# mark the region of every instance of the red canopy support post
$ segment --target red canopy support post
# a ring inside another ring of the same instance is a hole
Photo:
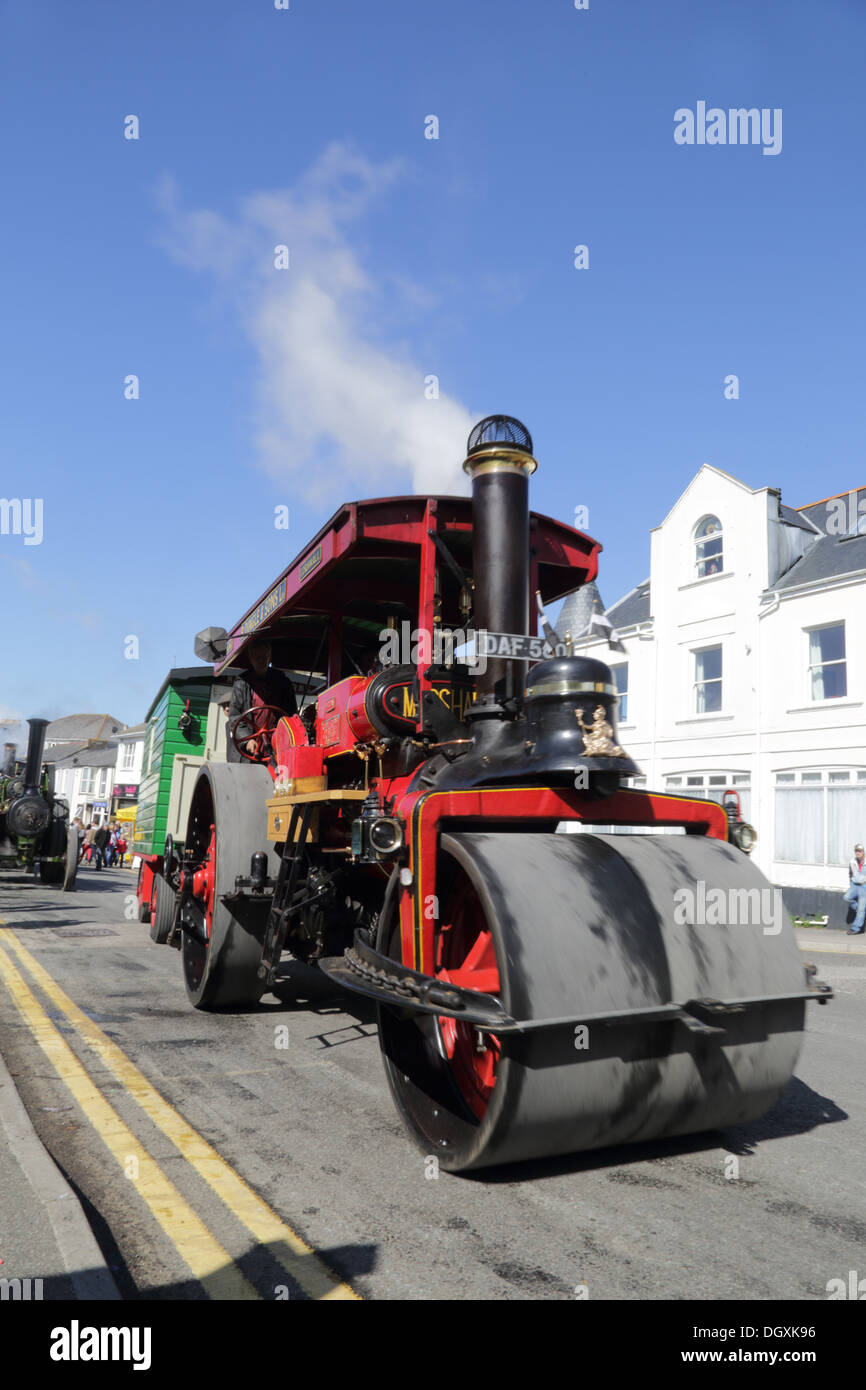
[[[438,530],[438,502],[436,498],[429,498],[425,509],[424,522],[420,538],[420,576],[417,651],[418,695],[418,719],[420,724],[425,692],[433,688],[427,672],[434,659],[434,635],[436,619],[435,602],[437,553],[432,537],[427,533]]]
[[[342,619],[342,613],[336,612],[330,616],[328,659],[328,687],[337,683],[342,679],[342,666],[343,656],[341,639]]]

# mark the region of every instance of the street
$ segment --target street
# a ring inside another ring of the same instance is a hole
[[[279,990],[253,1011],[220,1015],[197,1012],[187,1003],[178,952],[154,945],[134,914],[132,871],[82,869],[72,895],[22,880],[0,884],[0,1050],[41,1139],[80,1197],[123,1298],[220,1298],[517,1299],[721,1300],[826,1299],[828,1281],[863,1267],[866,1228],[864,1037],[866,1033],[866,950],[838,931],[803,954],[837,993],[828,1006],[809,1005],[801,1062],[784,1098],[766,1118],[745,1128],[505,1168],[467,1177],[431,1174],[431,1164],[408,1142],[394,1109],[381,1066],[373,1007],[340,994],[307,967],[286,964]],[[12,1263],[5,1230],[0,1233],[0,1258]]]

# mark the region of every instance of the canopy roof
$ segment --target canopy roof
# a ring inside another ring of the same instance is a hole
[[[427,533],[434,529],[465,573],[472,575],[472,498],[411,496],[351,502],[342,506],[229,632],[226,654],[215,670],[247,665],[246,650],[251,640],[266,638],[272,643],[272,663],[278,667],[325,670],[329,638],[338,626],[343,649],[352,653],[378,646],[387,618],[417,623],[422,567],[436,563],[442,599],[442,625],[454,628],[464,626],[459,607],[460,584],[438,554]],[[562,523],[531,512],[530,527],[533,583],[548,604],[595,577],[600,543]]]

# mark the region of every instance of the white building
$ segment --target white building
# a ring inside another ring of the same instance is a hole
[[[117,748],[113,745],[100,748],[85,745],[67,754],[66,759],[55,761],[55,793],[69,804],[71,818],[79,818],[86,827],[89,823],[98,824],[108,821]]]
[[[110,818],[118,754],[117,738],[126,731],[126,725],[108,714],[74,714],[51,722],[46,729],[45,762],[54,765],[54,785],[56,794],[69,804],[71,818],[80,818],[85,825],[102,823]]]
[[[704,465],[651,536],[650,577],[606,611],[627,651],[621,656],[600,639],[577,640],[574,648],[610,664],[620,691],[620,741],[645,774],[635,785],[721,801],[726,788],[739,792],[743,815],[759,832],[753,859],[772,882],[785,889],[785,901],[793,911],[829,911],[831,925],[843,925],[846,912],[838,894],[848,885],[847,864],[856,841],[866,842],[866,492],[846,494],[794,510],[782,504],[777,489],[752,489],[713,466]],[[585,631],[585,613],[572,595],[557,622],[557,630]]]
[[[137,802],[138,790],[141,779],[144,749],[147,726],[143,723],[126,729],[116,736],[117,752],[113,782],[113,794],[112,815],[124,806],[129,807]]]

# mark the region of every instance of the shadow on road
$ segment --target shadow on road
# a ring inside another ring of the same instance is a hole
[[[837,1123],[848,1118],[848,1114],[830,1099],[817,1093],[795,1076],[790,1082],[782,1097],[767,1115],[747,1126],[731,1128],[725,1131],[730,1152],[744,1156],[754,1153],[759,1143],[770,1139],[788,1137],[805,1133],[823,1124]]]
[[[274,1013],[287,1012],[311,1012],[319,1016],[336,1015],[348,1015],[356,1019],[359,1024],[376,1024],[377,1008],[373,1001],[338,988],[321,972],[300,962],[290,961],[281,966],[280,974],[270,993],[280,1001],[273,1004],[266,995],[258,1007],[258,1012]]]
[[[609,1167],[624,1168],[634,1164],[665,1158],[718,1150],[720,1146],[733,1155],[748,1156],[756,1152],[759,1144],[808,1132],[824,1124],[837,1123],[848,1118],[848,1113],[794,1076],[777,1104],[764,1117],[748,1125],[665,1139],[610,1147],[577,1154],[528,1161],[462,1174],[464,1178],[482,1183],[509,1184],[555,1177]],[[651,1187],[660,1180],[635,1176],[634,1181]]]
[[[137,1286],[109,1226],[100,1212],[67,1173],[66,1177],[81,1203],[122,1299],[126,1301],[205,1301],[209,1294],[198,1281],[192,1278],[143,1289]],[[278,1243],[264,1245],[255,1243],[237,1262],[237,1266],[265,1301],[284,1299],[308,1302],[309,1296],[296,1281],[289,1277],[279,1260],[284,1259],[290,1266],[297,1263],[299,1257]],[[317,1250],[307,1258],[324,1263],[339,1279],[348,1283],[375,1270],[378,1259],[378,1246],[372,1243],[329,1247]],[[44,1295],[46,1299],[71,1298],[68,1281],[59,1281],[50,1292],[46,1281]],[[215,1271],[217,1284],[221,1271]]]

